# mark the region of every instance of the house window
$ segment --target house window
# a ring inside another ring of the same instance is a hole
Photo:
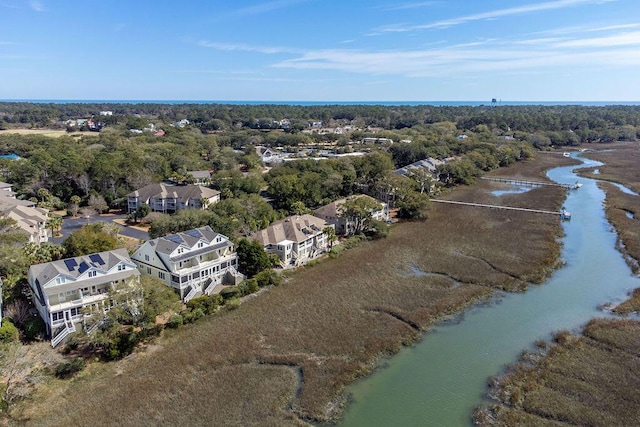
[[[151,275],[151,268],[149,267],[146,268],[147,274]]]
[[[54,322],[59,320],[63,320],[63,313],[61,312],[56,312],[52,313],[52,319]]]
[[[165,279],[165,273],[163,272],[158,272],[158,277],[163,280]]]
[[[81,314],[80,309],[81,308],[71,308],[70,311],[71,316],[76,316]]]
[[[200,248],[204,247],[204,243],[203,242],[199,242],[198,244],[198,248]]]
[[[88,277],[96,277],[97,273],[96,271],[89,271],[88,273]]]
[[[56,280],[56,284],[61,284],[65,282],[65,278],[63,277],[57,277]]]
[[[145,256],[144,255],[145,261],[149,261],[150,259],[149,260],[149,255],[147,254]]]
[[[177,249],[177,253],[180,254],[182,254],[184,252],[184,248],[181,247]]]
[[[126,269],[126,266],[123,264],[119,264],[118,267],[118,271],[122,271]]]

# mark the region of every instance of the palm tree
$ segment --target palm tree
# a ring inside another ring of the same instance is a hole
[[[50,213],[47,222],[47,226],[51,229],[52,233],[52,237],[55,237],[57,231],[61,229],[63,225],[64,221],[62,217]]]
[[[330,244],[330,249],[332,249],[333,245],[333,244],[337,239],[335,228],[330,226],[328,226],[323,229],[323,233],[326,235],[328,240]]]

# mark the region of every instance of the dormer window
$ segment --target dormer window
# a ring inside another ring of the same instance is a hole
[[[65,283],[65,278],[63,277],[57,277],[56,280],[56,284],[60,284]]]
[[[126,269],[126,266],[123,264],[119,264],[118,267],[118,271],[122,271]]]
[[[177,253],[180,254],[182,254],[184,252],[184,248],[180,247],[177,249]]]
[[[88,277],[96,277],[97,273],[96,271],[89,271],[88,273]]]
[[[204,247],[204,243],[202,242],[198,242],[198,248],[200,248]]]

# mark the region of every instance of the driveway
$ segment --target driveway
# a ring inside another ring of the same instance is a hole
[[[145,241],[150,239],[147,232],[128,226],[119,224],[113,220],[122,220],[118,222],[123,222],[126,218],[126,214],[102,214],[94,216],[70,218],[72,217],[64,217],[64,222],[61,232],[62,236],[56,237],[51,240],[54,244],[60,244],[73,232],[79,229],[83,226],[92,223],[102,222],[107,223],[112,222],[120,228],[119,234],[131,238]]]

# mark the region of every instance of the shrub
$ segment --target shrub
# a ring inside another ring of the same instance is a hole
[[[69,378],[79,372],[83,369],[85,365],[85,361],[82,357],[78,357],[69,361],[61,363],[56,367],[55,372],[55,376],[62,379]]]
[[[259,289],[258,281],[253,278],[251,279],[245,280],[245,281],[241,283],[238,287],[240,289],[241,295],[245,296],[253,293],[258,291]]]
[[[282,279],[279,274],[274,271],[270,269],[268,269],[260,272],[254,276],[258,286],[262,288],[263,287],[271,285],[276,286],[280,285],[282,283]]]
[[[19,331],[9,319],[5,318],[2,322],[2,326],[0,326],[0,342],[7,343],[17,341],[19,338]]]
[[[36,338],[45,334],[46,330],[46,326],[43,320],[38,316],[33,316],[23,324],[22,331],[24,339],[31,341],[35,340]]]
[[[182,325],[183,325],[184,321],[184,319],[182,315],[176,314],[171,317],[167,323],[167,327],[172,328],[177,328]]]
[[[239,298],[232,298],[225,303],[225,309],[227,309],[229,311],[235,310],[239,308],[240,304],[240,302]]]
[[[194,298],[187,303],[187,308],[192,311],[199,308],[206,314],[210,314],[215,313],[217,309],[223,302],[223,297],[219,294],[215,294],[211,295],[207,295]]]
[[[231,299],[241,296],[241,292],[239,288],[236,286],[231,286],[222,290],[220,293],[221,296],[225,302]]]
[[[330,250],[329,255],[330,258],[334,259],[339,257],[345,249],[345,246],[343,245],[338,245],[340,246],[335,246]]]

